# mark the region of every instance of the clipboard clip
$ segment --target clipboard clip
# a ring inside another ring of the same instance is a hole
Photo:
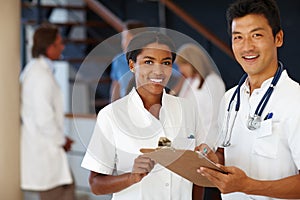
[[[149,152],[157,151],[163,149],[169,149],[173,151],[175,151],[177,150],[173,147],[163,146],[165,147],[150,148],[141,148],[140,151],[142,153],[151,153]]]

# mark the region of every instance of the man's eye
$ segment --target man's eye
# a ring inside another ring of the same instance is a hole
[[[253,35],[254,38],[258,38],[262,37],[262,34],[259,34],[257,33]]]
[[[233,35],[233,40],[238,40],[242,39],[242,37],[238,35],[234,36]]]

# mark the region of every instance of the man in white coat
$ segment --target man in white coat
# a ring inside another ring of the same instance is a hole
[[[37,191],[41,200],[74,200],[74,185],[66,154],[70,149],[73,141],[69,138],[64,136],[63,123],[64,115],[62,94],[53,74],[54,70],[52,60],[58,60],[64,48],[61,36],[57,27],[50,25],[43,25],[36,29],[33,38],[32,56],[33,58],[26,66],[21,75],[21,116],[22,120],[21,135],[21,188],[24,190]]]

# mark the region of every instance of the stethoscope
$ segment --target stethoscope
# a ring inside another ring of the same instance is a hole
[[[222,145],[223,147],[227,147],[231,145],[230,140],[231,140],[232,132],[233,127],[240,107],[240,89],[243,84],[248,76],[245,73],[240,80],[237,87],[232,96],[229,103],[227,110],[227,115],[226,122],[223,129],[223,134],[225,131],[225,137]],[[277,83],[284,69],[283,64],[279,61],[279,66],[269,87],[264,95],[260,101],[257,107],[253,116],[249,116],[247,123],[247,128],[250,130],[255,130],[259,128],[261,124],[262,119],[261,118],[263,111],[264,110]],[[234,109],[235,114],[233,120],[230,127],[229,126],[230,122],[230,118],[232,110],[232,104],[235,98],[237,96],[236,100],[235,111]]]

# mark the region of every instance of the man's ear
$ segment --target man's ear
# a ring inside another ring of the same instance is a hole
[[[134,62],[131,58],[129,61],[129,65],[130,71],[134,73],[135,71]]]
[[[281,47],[283,44],[283,36],[284,38],[283,30],[281,30],[276,34],[275,38],[275,42],[277,47]]]

